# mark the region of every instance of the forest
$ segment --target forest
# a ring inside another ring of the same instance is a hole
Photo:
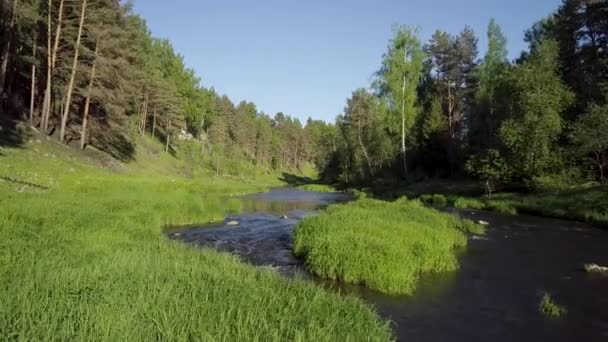
[[[608,200],[608,2],[604,0],[565,0],[521,34],[528,48],[513,55],[498,21],[489,18],[486,33],[464,26],[460,32],[437,31],[424,40],[419,28],[396,24],[368,84],[353,90],[333,122],[265,112],[253,102],[236,100],[220,93],[189,65],[168,39],[157,38],[129,0],[0,0],[0,341],[94,340],[299,341],[489,340],[493,341],[604,340],[608,333],[607,248]],[[479,47],[479,35],[487,36],[487,46]],[[229,11],[246,12],[246,6],[237,6]]]
[[[429,42],[421,42],[414,27],[396,26],[372,85],[354,91],[333,124],[311,119],[304,123],[282,112],[271,115],[258,111],[254,103],[243,101],[235,105],[227,96],[216,93],[212,87],[205,87],[193,69],[189,68],[168,40],[153,38],[143,19],[134,14],[130,6],[114,0],[53,1],[17,0],[2,2],[2,63],[0,67],[0,95],[4,112],[27,123],[32,129],[79,148],[91,145],[127,162],[132,156],[137,135],[148,135],[164,143],[167,151],[174,151],[177,137],[197,139],[219,173],[237,170],[222,170],[222,159],[239,159],[267,170],[299,170],[312,163],[326,182],[356,185],[443,178],[459,179],[471,176],[481,180],[489,193],[505,186],[532,189],[549,184],[580,183],[591,180],[605,181],[608,165],[608,18],[605,1],[567,0],[553,13],[533,24],[523,35],[529,47],[516,61],[508,61],[507,41],[494,19],[488,23],[486,54],[479,56],[477,34],[467,26],[458,34],[436,30]]]

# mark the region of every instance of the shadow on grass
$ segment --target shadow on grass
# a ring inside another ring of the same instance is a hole
[[[24,181],[19,180],[11,177],[5,176],[0,176],[0,180],[5,181],[12,184],[18,185],[22,185],[31,187],[43,190],[47,190],[50,188],[41,185]]]
[[[279,180],[283,181],[291,186],[298,186],[312,184],[322,184],[320,181],[312,179],[313,178],[303,176],[299,176],[291,173],[284,172],[283,171],[282,176]]]
[[[94,138],[91,143],[98,149],[112,156],[113,158],[123,162],[129,162],[135,160],[135,146],[131,141],[121,133],[113,131],[107,131],[105,132],[97,131]]]

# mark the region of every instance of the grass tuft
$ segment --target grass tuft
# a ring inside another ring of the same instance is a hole
[[[362,285],[389,294],[412,294],[420,273],[452,271],[459,268],[454,249],[466,246],[467,239],[463,231],[477,230],[469,222],[424,206],[421,202],[404,199],[393,202],[387,202],[365,198],[348,204],[332,206],[317,216],[307,218],[300,223],[296,229],[294,240],[294,252],[304,258],[310,270],[321,277]]]
[[[557,318],[567,314],[567,310],[562,306],[555,303],[549,293],[544,293],[539,304],[539,312],[548,317]]]
[[[444,195],[438,194],[426,194],[419,197],[419,199],[424,203],[428,205],[439,207],[443,207],[447,205],[448,201],[446,197]]]

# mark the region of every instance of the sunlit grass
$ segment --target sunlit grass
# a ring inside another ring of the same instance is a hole
[[[238,199],[226,200],[225,195],[257,191],[265,186],[251,183],[245,184],[220,178],[188,179],[150,174],[146,176],[132,172],[112,174],[71,155],[61,148],[46,152],[41,145],[37,150],[4,150],[4,156],[0,156],[0,175],[11,178],[0,183],[0,340],[79,340],[136,341],[165,340],[375,340],[382,341],[392,338],[388,324],[380,320],[375,311],[358,299],[329,293],[304,281],[286,279],[270,271],[257,269],[241,262],[235,257],[209,250],[196,249],[167,239],[161,234],[162,225],[220,220],[227,211],[239,210]]]
[[[454,249],[466,246],[467,238],[463,231],[480,230],[476,224],[423,206],[420,202],[403,199],[393,202],[387,202],[364,198],[349,204],[332,206],[317,216],[308,218],[301,222],[296,229],[294,247],[295,253],[304,258],[310,270],[321,277],[362,285],[388,294],[411,294],[415,288],[420,273],[452,271],[459,268]]]

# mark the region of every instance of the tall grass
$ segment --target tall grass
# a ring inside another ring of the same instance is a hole
[[[393,202],[387,202],[364,198],[352,203],[332,206],[319,215],[305,219],[296,227],[294,247],[295,253],[304,258],[311,271],[322,277],[362,285],[388,294],[409,294],[413,292],[420,274],[426,272],[454,271],[458,266],[454,248],[466,246],[467,241],[466,235],[460,230],[468,230],[475,226],[470,222],[424,207],[420,202],[403,199]]]
[[[608,186],[595,186],[593,187],[583,187],[551,192],[525,194],[507,193],[497,194],[489,198],[468,198],[464,197],[450,198],[450,203],[456,207],[483,210],[489,210],[509,214],[525,213],[542,216],[576,220],[592,223],[600,227],[608,228]]]
[[[226,201],[224,195],[255,191],[261,186],[218,179],[187,180],[180,178],[109,174],[79,160],[72,160],[54,150],[55,158],[43,151],[5,151],[0,160],[0,176],[11,178],[0,183],[0,340],[77,340],[136,341],[165,340],[387,340],[392,337],[388,324],[380,320],[375,311],[358,299],[331,294],[303,281],[284,279],[271,271],[256,269],[227,254],[193,248],[163,238],[160,227],[168,223],[191,223],[223,218],[224,212],[238,210],[238,200]]]

